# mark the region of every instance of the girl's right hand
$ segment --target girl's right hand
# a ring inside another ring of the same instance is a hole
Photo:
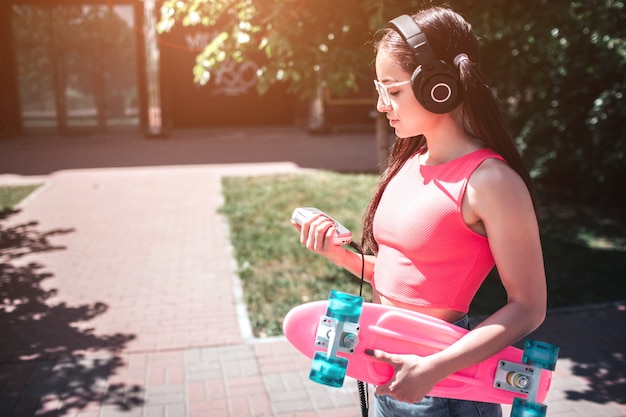
[[[345,255],[346,250],[342,245],[338,245],[333,242],[333,238],[336,231],[333,221],[324,215],[318,214],[303,222],[301,227],[292,220],[292,224],[300,230],[300,243],[308,249],[325,257],[334,262],[334,259],[338,259]]]

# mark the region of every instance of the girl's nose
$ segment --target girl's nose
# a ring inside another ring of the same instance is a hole
[[[392,107],[391,104],[387,105],[386,105],[380,97],[378,97],[376,107],[377,111],[384,113],[388,112],[391,108]]]

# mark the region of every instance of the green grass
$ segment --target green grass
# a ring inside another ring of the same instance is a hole
[[[0,186],[0,212],[7,210],[13,209],[20,202],[41,185],[42,184],[34,184],[36,185],[16,186]]]
[[[223,180],[224,205],[220,210],[228,219],[249,314],[256,336],[281,335],[281,323],[286,312],[294,306],[308,301],[326,299],[331,288],[355,293],[359,292],[359,280],[347,272],[301,246],[298,240],[299,234],[289,221],[294,208],[300,206],[314,206],[335,217],[353,232],[355,242],[360,240],[362,214],[377,182],[377,176],[370,174],[342,174],[327,172],[315,172],[306,174],[248,177],[230,177]],[[623,280],[626,275],[626,222],[624,210],[607,211],[553,206],[539,211],[549,292],[549,307],[563,307],[626,300],[626,292]],[[506,296],[495,271],[485,281],[471,307],[470,314],[489,314],[502,306],[506,301]],[[367,286],[364,294],[366,299],[372,295]]]
[[[256,335],[267,336],[281,334],[282,319],[289,309],[296,305],[312,300],[325,299],[332,288],[352,292],[358,292],[359,280],[344,270],[335,266],[320,256],[307,250],[300,245],[298,231],[291,225],[290,220],[293,209],[299,206],[315,206],[342,221],[352,232],[355,239],[360,239],[360,220],[369,195],[375,186],[375,177],[366,175],[343,175],[325,172],[312,175],[286,175],[265,177],[235,178],[225,178],[223,184],[225,203],[221,210],[227,216],[249,314]]]

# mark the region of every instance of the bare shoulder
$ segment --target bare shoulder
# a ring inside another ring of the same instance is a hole
[[[490,213],[498,212],[502,213],[506,212],[511,215],[519,210],[532,210],[532,201],[527,187],[522,178],[507,163],[495,158],[489,158],[478,167],[469,179],[466,196],[467,201],[472,211],[479,219]]]
[[[496,186],[504,186],[508,189],[510,187],[516,187],[520,186],[526,189],[525,183],[516,171],[515,171],[505,162],[496,158],[488,158],[477,168],[470,178],[469,183],[475,188],[481,189],[485,187],[490,188]]]

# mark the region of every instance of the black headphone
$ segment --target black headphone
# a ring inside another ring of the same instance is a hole
[[[437,59],[425,35],[414,19],[407,15],[402,15],[388,22],[388,27],[397,31],[409,46],[415,55],[418,65],[411,77],[411,84],[415,96],[425,109],[433,113],[441,114],[449,112],[458,106],[461,100],[458,74],[452,66],[441,60]]]

